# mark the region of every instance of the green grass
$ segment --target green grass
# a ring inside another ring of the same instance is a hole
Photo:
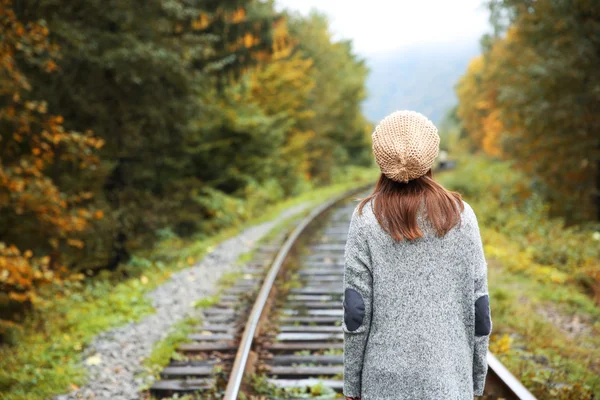
[[[211,296],[205,297],[199,300],[194,303],[194,307],[199,309],[203,309],[208,308],[218,303],[220,299],[219,293]]]
[[[12,331],[6,338],[8,344],[0,346],[0,400],[39,400],[68,391],[84,383],[86,378],[79,364],[82,360],[82,352],[94,336],[103,331],[131,322],[137,321],[153,312],[152,306],[144,295],[168,279],[172,273],[195,263],[222,241],[233,236],[247,227],[273,219],[283,210],[305,202],[320,202],[336,194],[370,181],[374,181],[377,175],[376,169],[349,169],[343,182],[309,191],[266,207],[254,218],[228,227],[207,238],[186,240],[174,238],[163,241],[153,249],[139,252],[129,263],[112,272],[105,272],[82,282],[69,283],[60,290],[48,288],[45,303],[37,305],[35,312],[31,313],[20,329]]]
[[[522,183],[528,181],[505,162],[494,162],[478,157],[463,158],[458,168],[439,177],[448,188],[460,191],[477,214],[487,259],[489,263],[488,276],[493,325],[490,349],[539,399],[572,399],[589,400],[600,397],[600,309],[590,289],[589,268],[598,272],[598,248],[600,244],[593,239],[598,226],[565,227],[561,220],[548,218],[545,204]],[[573,320],[583,331],[576,335],[569,332]]]
[[[193,328],[201,322],[195,318],[188,318],[179,322],[172,326],[171,331],[165,339],[157,343],[153,348],[151,355],[143,361],[142,365],[145,371],[144,375],[154,375],[156,378],[163,368],[165,366],[173,359],[177,359],[179,354],[174,351],[179,345],[188,341],[187,336],[193,332]]]
[[[538,398],[551,399],[591,399],[591,393],[600,394],[600,344],[599,325],[589,324],[591,330],[572,337],[567,329],[568,325],[552,322],[545,317],[543,310],[550,310],[564,316],[567,322],[572,315],[586,316],[592,321],[598,321],[598,309],[594,307],[590,299],[583,298],[578,288],[570,285],[542,282],[537,281],[521,274],[512,273],[496,260],[491,259],[489,270],[489,281],[494,331],[491,340],[491,349],[508,368],[515,373]]]

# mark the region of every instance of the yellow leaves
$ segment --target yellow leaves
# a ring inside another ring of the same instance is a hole
[[[312,118],[314,114],[306,112],[304,105],[306,102],[311,91],[314,87],[315,81],[309,72],[312,66],[312,61],[295,56],[290,59],[280,60],[275,63],[269,63],[265,68],[257,70],[253,73],[251,90],[252,96],[252,100],[260,104],[261,108],[265,109],[269,115],[274,115],[285,110],[285,112],[290,113],[293,118],[297,120],[304,120]]]
[[[484,65],[484,63],[483,56],[477,56],[472,59],[469,63],[467,71],[467,74],[478,74],[482,72]]]
[[[73,274],[68,277],[70,281],[81,281],[85,279],[85,275],[81,273],[76,273],[78,274]]]
[[[106,142],[102,139],[98,138],[96,139],[92,139],[91,143],[94,148],[98,149],[102,148],[105,143]]]
[[[29,300],[29,295],[25,293],[21,293],[11,292],[9,294],[9,298],[12,300],[19,302],[25,302]]]
[[[515,26],[511,26],[507,29],[505,39],[507,43],[515,42],[519,40],[519,31],[517,27]]]
[[[83,241],[76,239],[67,239],[67,244],[73,247],[79,248],[80,249],[84,247],[85,245]]]
[[[104,212],[101,210],[97,210],[94,214],[94,219],[102,219],[104,216]]]
[[[476,109],[483,111],[485,111],[490,110],[493,106],[493,104],[487,99],[484,99],[477,101],[475,104]]]
[[[20,193],[24,191],[25,185],[25,181],[21,179],[15,179],[17,180],[12,180],[7,186],[8,190],[12,192]]]
[[[500,142],[501,136],[504,132],[504,127],[500,118],[500,114],[499,110],[493,110],[483,119],[482,123],[484,135],[482,142],[482,147],[485,152],[493,156],[498,157],[502,156],[502,148]]]
[[[194,258],[190,256],[191,257],[187,257],[186,260],[187,264],[191,266],[195,263],[195,259]]]
[[[45,164],[43,160],[38,158],[34,160],[34,165],[36,169],[41,171],[42,170],[45,168]]]
[[[294,47],[295,47],[289,35],[287,26],[284,22],[280,22],[275,24],[273,34],[273,43],[272,47],[273,55],[273,59],[277,60],[289,57]]]
[[[53,60],[49,60],[46,64],[45,67],[45,71],[49,73],[50,73],[54,72],[58,70],[58,66],[57,65]]]
[[[49,282],[59,282],[61,278],[58,273],[61,246],[65,240],[67,245],[82,248],[84,243],[76,239],[62,239],[87,228],[87,219],[102,217],[100,213],[93,214],[87,210],[83,215],[74,209],[72,199],[66,196],[46,173],[47,168],[60,162],[77,163],[81,161],[86,166],[98,162],[95,151],[105,143],[88,132],[83,135],[76,132],[65,132],[63,127],[64,119],[62,115],[48,115],[48,104],[40,99],[32,99],[31,94],[25,92],[31,89],[26,76],[14,60],[18,57],[39,65],[48,72],[54,72],[59,68],[54,59],[59,48],[48,40],[49,32],[47,27],[33,22],[22,24],[12,10],[12,1],[2,1],[0,5],[0,73],[2,77],[2,94],[9,99],[0,109],[0,122],[4,128],[2,135],[5,150],[0,167],[0,200],[7,212],[21,216],[19,222],[36,228],[42,241],[53,247],[53,258],[44,254],[37,258],[38,249],[27,250],[22,253],[14,246],[0,246],[0,277],[1,289],[11,294],[14,301],[33,301],[38,287]],[[56,159],[56,152],[60,148],[60,159]]]
[[[260,41],[259,39],[254,37],[252,34],[248,33],[247,32],[244,36],[243,41],[244,45],[246,48],[250,48],[259,43]]]
[[[477,145],[481,147],[486,153],[498,157],[502,156],[501,138],[506,131],[500,117],[500,113],[497,108],[497,85],[491,75],[492,71],[491,64],[493,60],[480,56],[473,59],[470,63],[466,73],[460,80],[456,90],[459,100],[458,115],[472,140]]]
[[[242,8],[240,8],[232,13],[229,19],[231,21],[229,22],[236,23],[242,22],[245,20],[246,14],[244,9]]]
[[[196,20],[192,21],[192,29],[197,30],[202,30],[206,28],[210,25],[211,21],[210,20],[206,14],[201,14]]]
[[[489,346],[491,352],[498,355],[506,353],[510,351],[513,340],[508,334],[505,334],[500,337],[494,336]]]
[[[34,258],[32,250],[27,250],[22,253],[15,245],[6,246],[6,244],[0,242],[0,283],[7,292],[9,299],[18,302],[33,302],[36,298],[36,291],[39,286],[45,283],[51,282],[54,278],[53,272],[47,269],[49,264],[42,259]]]
[[[0,332],[2,332],[6,330],[8,328],[21,330],[22,332],[22,327],[19,325],[13,322],[7,320],[1,319],[0,320]]]
[[[200,30],[204,29],[205,26],[204,25],[199,19],[192,21],[192,29],[196,30]]]
[[[41,114],[45,114],[47,111],[47,103],[44,101],[37,102],[33,101],[26,101],[24,105],[27,110],[32,111],[36,111]]]
[[[569,275],[559,270],[555,267],[536,264],[530,266],[531,271],[531,275],[538,280],[544,282],[550,282],[560,284],[567,282],[569,279]]]

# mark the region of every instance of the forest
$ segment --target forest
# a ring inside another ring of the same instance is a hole
[[[24,309],[34,306],[44,285],[82,279],[127,263],[138,248],[150,248],[159,238],[200,234],[207,236],[233,221],[246,219],[266,205],[330,181],[336,167],[368,164],[369,125],[360,112],[367,69],[347,42],[332,42],[325,17],[316,14],[306,17],[277,13],[271,1],[114,1],[108,8],[105,1],[67,2],[59,0],[36,2],[1,0],[0,93],[0,219],[0,306],[2,327],[10,326],[21,317]]]
[[[494,157],[515,160],[516,164],[531,177],[536,191],[549,201],[551,215],[565,217],[569,223],[600,220],[600,77],[598,73],[600,40],[600,8],[594,0],[560,1],[544,1],[492,0],[489,5],[492,15],[493,33],[483,38],[483,54],[472,61],[457,87],[459,102],[457,114],[476,147]]]
[[[437,54],[412,54],[419,63],[394,53],[375,66],[386,74],[420,74],[432,92],[414,97],[414,82],[408,79],[391,87],[377,84],[387,97],[367,99],[368,62],[354,50],[352,40],[335,39],[328,17],[315,11],[307,15],[279,10],[273,0],[89,0],[84,2],[0,0],[0,370],[0,399],[43,399],[75,389],[87,381],[82,366],[84,350],[96,335],[147,316],[154,310],[144,295],[166,281],[175,272],[194,265],[218,243],[249,224],[266,219],[302,200],[330,196],[350,187],[374,181],[378,172],[372,161],[370,136],[374,125],[362,111],[381,112],[378,105],[388,102],[422,104],[437,113],[451,100],[448,93],[433,91],[463,66],[459,53],[445,75],[429,78],[424,64],[441,57]],[[494,328],[489,349],[540,399],[591,400],[600,396],[600,10],[597,0],[488,0],[483,4],[490,11],[491,32],[481,37],[481,48],[454,86],[458,102],[439,123],[441,146],[458,167],[437,175],[446,187],[459,191],[477,212],[488,264]],[[161,364],[172,356],[170,335],[145,362]],[[382,76],[370,76],[378,84]]]

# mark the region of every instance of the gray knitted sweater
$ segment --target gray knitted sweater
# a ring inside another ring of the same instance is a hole
[[[361,215],[355,210],[351,221],[345,253],[344,302],[344,395],[351,397],[362,396],[362,400],[416,399],[423,400],[473,400],[473,394],[482,395],[487,369],[486,356],[491,328],[487,282],[487,268],[476,217],[470,206],[465,202],[461,222],[442,237],[436,237],[433,228],[421,211],[417,220],[425,236],[412,242],[396,242],[380,226],[373,213],[371,204],[366,204]]]

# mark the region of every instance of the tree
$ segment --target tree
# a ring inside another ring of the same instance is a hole
[[[38,83],[46,89],[52,105],[60,105],[66,109],[64,115],[74,129],[89,127],[107,142],[101,153],[105,174],[97,189],[102,195],[96,200],[107,216],[103,224],[95,225],[93,253],[78,261],[78,268],[114,267],[128,259],[131,249],[151,245],[158,230],[169,227],[182,210],[181,205],[195,195],[197,188],[184,186],[183,182],[190,183],[195,171],[192,160],[184,157],[186,146],[200,138],[202,127],[191,123],[206,107],[198,99],[211,90],[210,77],[241,70],[251,64],[251,56],[270,46],[269,35],[264,32],[274,15],[264,15],[266,3],[251,0],[217,2],[164,0],[88,1],[81,3],[50,0],[37,5],[26,6],[25,13],[32,18],[45,16],[56,40],[62,45],[61,73],[49,80],[41,75]],[[260,39],[247,43],[249,35]],[[186,193],[174,193],[173,186]]]
[[[98,164],[97,151],[104,142],[91,134],[65,130],[63,115],[49,114],[47,103],[40,99],[38,88],[32,84],[23,66],[38,70],[43,74],[51,74],[59,70],[55,61],[59,48],[49,40],[49,30],[43,22],[24,22],[17,17],[12,0],[1,0],[0,5],[0,127],[2,134],[0,138],[0,215],[2,222],[0,229],[0,309],[10,315],[10,310],[22,310],[15,303],[30,304],[37,299],[39,287],[44,283],[59,281],[68,275],[63,254],[66,248],[80,249],[86,245],[80,236],[89,226],[90,220],[102,218],[102,212],[94,210],[89,204],[93,196],[84,180]],[[0,320],[0,329],[9,322],[3,316]],[[58,176],[68,170],[69,178]]]
[[[213,38],[210,55],[203,59],[199,60],[197,65],[203,68],[211,64],[217,66],[219,73],[219,83],[224,86],[230,83],[231,79],[239,78],[241,74],[257,64],[267,62],[271,59],[271,53],[273,45],[273,27],[281,21],[281,16],[274,11],[274,1],[244,0],[211,0],[200,2],[197,6],[201,11],[197,19],[193,21],[192,27],[200,33],[209,35]]]
[[[94,275],[97,271],[125,264],[136,249],[148,249],[163,235],[213,234],[220,227],[251,217],[268,203],[296,193],[310,185],[328,182],[335,168],[369,162],[368,139],[370,129],[360,110],[367,70],[363,61],[353,54],[350,42],[333,42],[324,16],[285,18],[274,9],[273,1],[249,0],[109,0],[28,2],[1,0],[3,21],[0,54],[0,122],[3,134],[0,143],[0,191],[2,227],[0,263],[17,258],[9,275],[2,269],[0,284],[11,288],[13,299],[29,297],[39,285],[31,279],[56,280],[58,276]],[[60,114],[49,114],[47,110],[60,110]]]
[[[315,132],[315,136],[306,146],[310,159],[310,177],[321,182],[328,182],[333,168],[351,164],[367,165],[370,161],[369,143],[370,139],[370,126],[361,112],[361,103],[366,98],[365,81],[368,71],[364,61],[353,53],[351,42],[347,41],[334,42],[330,34],[327,18],[323,15],[314,12],[305,18],[290,14],[289,21],[291,37],[297,43],[296,50],[302,57],[312,60],[313,64],[310,73],[316,85],[309,98],[308,107],[315,113],[314,117],[300,126],[302,130]]]
[[[496,16],[500,15],[511,24],[504,36],[489,38],[480,72],[468,71],[458,89],[465,124],[475,137],[489,136],[489,143],[501,143],[501,152],[506,157],[517,160],[516,164],[532,176],[536,186],[550,202],[553,214],[566,216],[570,222],[600,219],[600,116],[597,111],[600,107],[600,75],[597,70],[600,63],[600,9],[593,0],[559,0],[537,1],[494,0],[489,3]],[[479,116],[473,111],[467,111],[468,96],[491,99]],[[494,24],[501,28],[503,21]]]

